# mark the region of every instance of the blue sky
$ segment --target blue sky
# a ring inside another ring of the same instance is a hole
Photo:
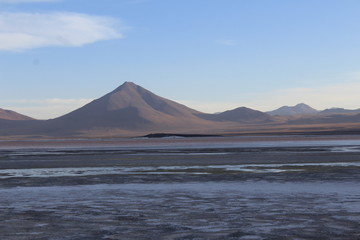
[[[41,119],[57,117],[109,92],[126,81],[131,81],[148,89],[159,95],[182,103],[201,111],[216,112],[244,106],[264,111],[275,109],[283,105],[293,105],[303,102],[321,110],[330,107],[360,108],[360,1],[355,0],[132,0],[0,0],[0,79],[1,83],[0,108],[10,109]]]

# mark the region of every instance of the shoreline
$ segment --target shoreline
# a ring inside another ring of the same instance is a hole
[[[6,139],[0,140],[0,149],[33,148],[81,148],[85,147],[89,148],[94,147],[145,147],[158,146],[158,147],[170,145],[188,145],[192,144],[197,145],[202,145],[218,143],[236,143],[267,142],[284,142],[319,141],[335,141],[356,140],[360,140],[360,134],[358,135],[263,135],[259,136],[255,135],[247,136],[241,136],[237,135],[231,136],[225,136],[181,137],[153,138],[140,137],[130,138],[83,138],[71,139],[67,138],[49,139]]]

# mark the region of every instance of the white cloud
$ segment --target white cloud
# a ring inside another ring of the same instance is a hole
[[[15,100],[1,101],[4,106],[6,103],[6,107],[1,108],[12,110],[29,116],[34,118],[41,119],[46,119],[55,118],[68,113],[79,108],[92,101],[94,99],[67,99],[54,98],[50,99],[21,99]]]
[[[51,46],[81,46],[103,40],[109,40],[123,37],[122,31],[126,28],[113,18],[76,13],[62,12],[60,13],[0,13],[0,51],[20,51],[28,49]]]

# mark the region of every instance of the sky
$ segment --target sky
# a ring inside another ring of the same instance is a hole
[[[243,106],[263,111],[273,110],[284,105],[292,106],[298,103],[305,103],[319,110],[334,107],[353,109],[360,108],[360,1],[356,0],[143,0],[0,0],[0,108],[13,110],[38,119],[45,119],[58,117],[108,93],[127,81],[133,82],[163,97],[179,102],[197,110],[210,113],[228,110]]]

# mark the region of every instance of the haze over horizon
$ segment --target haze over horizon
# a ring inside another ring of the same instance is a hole
[[[256,0],[252,1],[220,0],[197,1],[185,0],[109,0],[105,1],[67,0],[0,0],[0,57],[2,92],[0,99],[0,108],[13,110],[38,119],[54,118],[69,112],[111,91],[126,81],[134,82],[159,95],[181,103],[200,111],[212,113],[244,106],[263,111],[273,110],[284,105],[294,105],[303,102],[317,109],[336,107],[352,109],[360,108],[360,84],[359,49],[360,32],[356,31],[360,18],[360,2],[353,0],[342,2],[329,0],[309,1],[276,1]]]

